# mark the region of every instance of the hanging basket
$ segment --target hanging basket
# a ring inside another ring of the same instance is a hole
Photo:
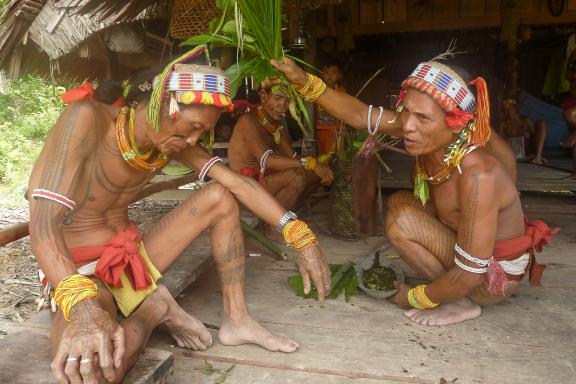
[[[346,239],[357,239],[358,235],[353,214],[352,183],[352,161],[343,161],[337,160],[334,165],[333,169],[335,178],[331,190],[330,219],[330,231],[334,236]]]
[[[183,40],[195,35],[201,34],[207,32],[210,21],[220,14],[215,4],[215,0],[175,0],[172,9],[169,29],[171,37],[179,40]]]

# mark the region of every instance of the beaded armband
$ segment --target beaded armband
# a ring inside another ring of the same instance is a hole
[[[298,218],[296,214],[294,212],[290,211],[286,211],[284,215],[281,217],[276,226],[276,228],[279,232],[283,232],[283,230],[286,224],[291,220],[297,220]]]
[[[300,220],[295,220],[287,223],[284,227],[282,233],[286,242],[295,249],[299,252],[301,252],[308,248],[318,245],[317,239],[315,235],[310,229],[306,223]]]
[[[46,199],[62,205],[71,210],[75,208],[76,204],[73,200],[61,194],[43,189],[34,189],[31,195],[33,199]]]
[[[454,249],[458,255],[462,256],[465,259],[477,265],[480,268],[471,267],[463,263],[459,260],[457,256],[454,257],[455,264],[462,269],[472,273],[481,274],[488,272],[488,268],[489,260],[481,259],[475,257],[470,255],[466,252],[457,244],[455,244]]]
[[[301,160],[301,164],[305,171],[313,171],[315,168],[317,164],[317,159],[313,157],[309,156],[307,156],[300,159]]]

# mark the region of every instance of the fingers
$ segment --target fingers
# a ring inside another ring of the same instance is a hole
[[[113,354],[114,368],[120,368],[126,351],[125,346],[125,336],[123,327],[119,324],[112,337],[113,348],[114,348]]]
[[[96,374],[94,368],[94,361],[93,363],[94,354],[91,348],[85,348],[82,354],[82,358],[79,363],[79,370],[82,377],[82,384],[97,384]]]
[[[94,362],[93,366],[101,368],[96,370],[101,371],[106,380],[110,382],[115,379],[115,374],[112,354],[112,350],[113,346],[110,340],[101,339],[99,343],[98,354],[97,353],[98,358]]]
[[[309,294],[310,292],[311,286],[309,273],[305,267],[301,265],[300,268],[301,276],[302,274],[304,292],[305,294]]]
[[[51,369],[53,374],[55,378],[59,384],[68,384],[69,382],[66,376],[65,371],[65,367],[67,363],[67,359],[68,351],[64,352],[64,348],[63,344],[61,344],[51,364]]]

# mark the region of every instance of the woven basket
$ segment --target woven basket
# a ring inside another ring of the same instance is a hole
[[[357,239],[358,235],[353,214],[352,185],[352,161],[336,161],[333,168],[335,178],[332,186],[330,200],[331,198],[330,211],[330,231],[335,236],[347,239]]]
[[[218,16],[219,12],[215,4],[215,0],[175,0],[173,4],[171,15],[169,31],[171,36],[176,39],[183,40],[195,35],[201,34],[207,32],[209,23],[214,17]]]

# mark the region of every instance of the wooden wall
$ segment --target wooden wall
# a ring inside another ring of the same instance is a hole
[[[490,28],[499,27],[501,23],[501,2],[511,0],[344,0],[349,8],[350,21],[354,35],[368,35],[388,33],[429,31],[459,29]],[[565,10],[561,16],[555,17],[550,15],[547,6],[547,0],[516,0],[515,12],[523,23],[531,25],[570,23],[576,22],[576,0],[566,0]],[[336,35],[335,13],[334,6],[318,11],[317,33],[318,37]]]

